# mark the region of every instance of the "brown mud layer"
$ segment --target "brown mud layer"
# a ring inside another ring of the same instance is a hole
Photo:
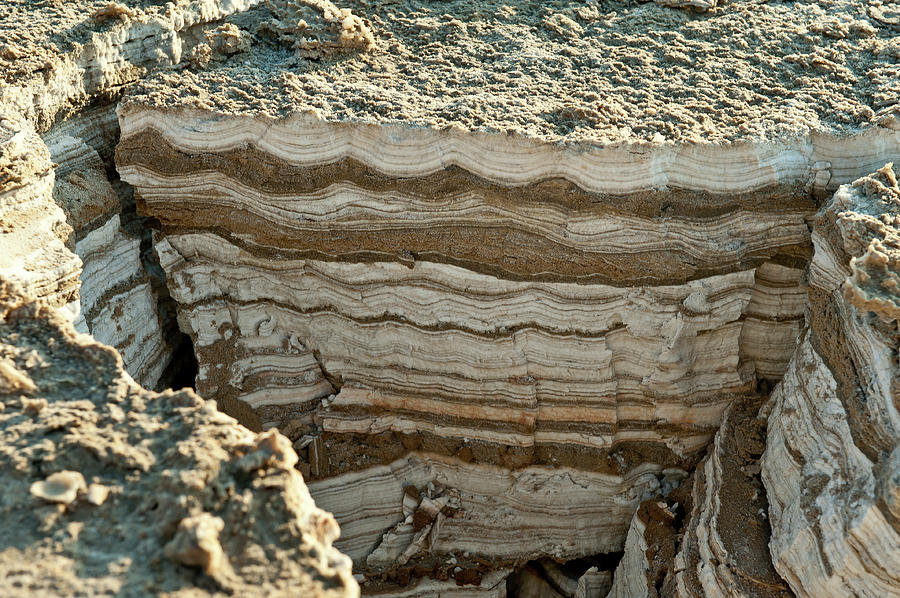
[[[385,465],[414,453],[429,453],[454,456],[462,462],[469,463],[497,465],[509,469],[518,469],[533,465],[564,467],[613,475],[623,475],[641,464],[654,463],[666,468],[693,469],[699,459],[698,455],[680,456],[663,443],[623,441],[615,443],[611,449],[596,449],[574,445],[557,444],[528,447],[514,447],[497,443],[449,438],[427,433],[405,434],[390,432],[367,435],[326,433],[322,434],[315,448],[308,448],[307,454],[300,453],[307,463],[315,464],[308,479],[322,479],[353,471],[360,471],[376,465]]]

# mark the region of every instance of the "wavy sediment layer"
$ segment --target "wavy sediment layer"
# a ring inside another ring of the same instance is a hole
[[[157,300],[140,258],[140,239],[123,230],[120,214],[121,207],[119,198],[107,177],[104,164],[97,151],[82,140],[60,132],[54,128],[44,138],[56,167],[53,198],[66,214],[67,223],[74,228],[75,252],[82,260],[80,299],[80,313],[75,324],[79,331],[92,334],[98,341],[115,347],[122,356],[127,371],[141,384],[152,388],[156,386],[172,356],[172,348],[163,337],[158,316]],[[102,147],[103,138],[90,140]],[[65,129],[77,129],[73,124]]]
[[[720,502],[756,508],[761,487],[751,471],[759,454],[733,456],[742,440],[720,427],[724,412],[754,427],[733,411],[782,378],[802,334],[807,296],[803,271],[812,253],[808,222],[822,197],[900,152],[900,133],[889,91],[891,34],[850,3],[799,4],[792,10],[736,2],[698,18],[652,4],[578,6],[444,2],[438,17],[430,3],[273,2],[236,17],[192,53],[190,69],[157,74],[133,88],[119,109],[121,134],[116,163],[123,179],[135,186],[137,210],[157,228],[154,241],[183,330],[192,336],[199,364],[198,390],[256,429],[278,426],[294,441],[317,501],[335,512],[367,591],[389,595],[447,590],[493,593],[509,570],[508,588],[571,594],[568,580],[529,575],[529,562],[561,561],[621,550],[641,568],[650,548],[626,543],[627,526],[654,521],[671,530],[687,515],[684,543],[670,532],[665,556],[669,588],[687,595],[787,591],[761,554],[765,529],[742,544],[727,528],[742,520]],[[720,434],[693,485],[695,509],[680,511],[668,503],[632,519],[637,504],[672,487],[699,460],[718,429]],[[804,80],[810,105],[783,101]],[[635,588],[654,589],[666,579],[638,577]],[[239,48],[240,57],[211,57],[218,46]],[[586,56],[605,56],[603,65],[582,61]],[[858,19],[829,21],[835,11]],[[683,73],[678,56],[693,57]]]
[[[752,301],[756,282],[752,270],[690,282],[685,285],[623,289],[605,286],[507,281],[456,267],[417,261],[413,267],[388,263],[358,264],[257,258],[214,234],[168,235],[157,246],[172,285],[172,295],[182,306],[182,325],[195,339],[198,355],[205,356],[197,386],[209,392],[229,393],[255,408],[312,402],[335,392],[323,375],[340,381],[340,392],[320,415],[325,431],[349,433],[424,432],[523,446],[561,442],[608,449],[616,440],[644,439],[675,443],[681,451],[696,451],[715,428],[731,393],[741,393],[753,382],[753,367],[739,361],[742,315]]]
[[[59,7],[9,4],[7,18],[0,28],[6,42],[0,60],[4,83],[0,91],[0,102],[30,121],[41,133],[49,130],[54,123],[76,113],[96,100],[119,95],[123,87],[145,77],[151,69],[176,65],[202,34],[196,31],[227,16],[247,9],[254,4],[254,0],[193,0],[176,5],[150,2],[133,7],[101,0],[90,0],[76,4]]]
[[[38,297],[67,307],[79,317],[78,328],[119,349],[131,374],[141,383],[155,388],[172,357],[176,339],[163,339],[175,327],[159,314],[156,292],[160,285],[148,277],[140,257],[141,225],[120,203],[120,196],[128,196],[128,190],[115,175],[111,159],[119,132],[113,104],[126,87],[158,68],[176,66],[222,18],[250,8],[253,0],[195,0],[176,4],[146,2],[137,7],[97,0],[61,5],[7,3],[0,32],[0,113],[24,119],[43,136],[54,162],[55,178],[45,174],[28,183],[33,195],[43,195],[49,185],[73,232],[72,237],[49,211],[26,199],[24,189],[5,194],[16,214],[2,216],[5,223],[17,220],[28,225],[16,226],[15,238],[10,237],[9,263],[24,264],[26,268],[11,268],[27,290]],[[84,260],[84,273],[81,277],[82,299],[78,300],[80,262],[71,253],[42,251],[42,244],[57,245],[56,240],[38,240],[43,231],[54,234]],[[27,139],[31,159],[41,162],[40,140]]]
[[[697,468],[692,489],[692,508],[685,526],[678,553],[669,574],[679,597],[692,598],[714,596],[790,598],[793,594],[773,566],[769,552],[770,529],[766,515],[768,505],[765,490],[759,476],[760,457],[765,449],[766,421],[765,414],[760,412],[767,399],[761,398],[734,403],[727,414],[705,461]]]
[[[625,529],[620,522],[627,519],[641,500],[657,490],[659,467],[648,463],[620,476],[552,467],[527,467],[518,470],[464,462],[451,456],[415,453],[390,464],[309,483],[318,505],[334,513],[341,524],[342,536],[336,545],[356,562],[358,570],[366,572],[387,570],[398,576],[401,569],[439,564],[452,554],[463,568],[490,569],[501,563],[513,564],[546,555],[562,560],[589,554],[612,552],[622,547]],[[362,493],[370,499],[363,506],[358,500]],[[435,510],[428,520],[429,507]]]
[[[296,149],[299,140],[365,139],[378,131],[340,125],[301,129],[302,117],[273,122],[176,115],[184,134],[156,129],[162,113],[130,107],[121,112],[123,137],[116,154],[120,174],[135,187],[140,213],[159,222],[156,247],[185,331],[193,337],[200,366],[197,388],[254,427],[277,426],[297,442],[318,503],[335,513],[345,533],[342,547],[369,576],[387,575],[395,583],[419,577],[441,578],[439,563],[471,549],[466,566],[482,573],[549,556],[562,560],[621,550],[631,513],[654,489],[638,490],[636,472],[691,466],[714,434],[729,403],[755,391],[759,380],[777,380],[786,368],[800,328],[806,296],[800,273],[809,253],[806,219],[813,210],[806,179],[764,182],[764,189],[735,197],[704,191],[611,187],[601,194],[558,177],[548,181],[523,175],[514,187],[507,177],[487,173],[488,148],[477,173],[453,165],[431,173],[418,162],[404,173],[380,171],[383,164],[348,150],[314,161]],[[453,468],[466,472],[440,484],[463,493],[457,507],[467,518],[443,521],[431,533],[399,519],[403,486],[421,486],[429,481],[405,465],[412,459],[428,471]],[[488,471],[528,479],[554,465],[590,477],[591,498],[565,486],[565,477],[548,482],[562,506],[502,502],[507,490],[490,491]],[[589,513],[604,529],[591,529],[589,544],[566,544],[563,539],[582,536],[584,520],[561,513]],[[384,496],[393,510],[376,517],[370,506],[372,495]],[[393,146],[381,137],[379,156],[405,150],[398,132]],[[361,491],[381,478],[391,469],[393,486]],[[580,156],[558,148],[557,165]],[[549,516],[559,527],[537,530]],[[457,164],[452,154],[438,163]],[[508,514],[497,524],[497,509]]]
[[[399,125],[370,125],[330,122],[300,112],[283,119],[235,115],[223,120],[214,113],[188,108],[165,110],[141,105],[134,101],[120,108],[123,148],[121,163],[126,166],[134,161],[126,156],[130,143],[140,147],[139,133],[162,137],[167,143],[189,154],[226,153],[251,147],[291,166],[314,167],[350,158],[389,177],[426,177],[453,165],[495,184],[517,187],[549,179],[563,179],[590,193],[622,194],[669,188],[718,194],[745,193],[781,186],[807,185],[831,188],[878,168],[887,156],[900,150],[900,131],[876,127],[846,138],[818,135],[776,143],[633,145],[624,143],[567,147],[519,137],[455,130],[437,130]]]
[[[815,255],[809,270],[810,291],[809,329],[782,383],[774,390],[766,450],[762,462],[762,476],[769,498],[772,529],[771,554],[776,568],[798,596],[897,596],[900,585],[900,518],[897,458],[900,435],[897,395],[898,368],[896,357],[900,295],[898,291],[898,223],[900,192],[894,172],[889,165],[840,189],[817,217],[814,231]]]
[[[766,519],[766,495],[759,475],[761,455],[765,447],[766,419],[760,408],[768,401],[763,395],[735,401],[728,409],[706,457],[697,467],[690,478],[677,487],[662,487],[663,493],[642,503],[634,515],[627,535],[623,558],[615,572],[613,586],[607,598],[677,597],[682,598],[713,597],[755,598],[760,597],[789,598],[793,595],[773,567],[768,547],[770,532]]]

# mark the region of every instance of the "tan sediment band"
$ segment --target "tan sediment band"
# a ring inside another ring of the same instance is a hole
[[[116,161],[120,168],[139,167],[164,176],[218,173],[269,194],[292,195],[313,193],[336,181],[348,181],[368,191],[377,192],[391,191],[424,199],[436,199],[475,189],[487,204],[517,208],[528,203],[558,205],[573,210],[595,210],[600,215],[619,214],[648,218],[662,217],[711,218],[739,210],[780,213],[807,210],[815,206],[801,184],[770,185],[750,192],[715,193],[676,188],[664,191],[647,190],[625,194],[592,193],[561,177],[542,178],[521,186],[505,186],[497,184],[455,165],[449,165],[439,172],[423,176],[399,176],[387,175],[351,157],[346,157],[327,164],[302,166],[291,164],[251,144],[246,144],[239,149],[200,152],[178,148],[154,128],[146,128],[122,139],[116,149]]]
[[[815,208],[811,195],[796,187],[780,186],[745,194],[716,194],[681,190],[640,192],[620,195],[589,193],[558,177],[522,187],[499,186],[455,167],[424,177],[390,178],[350,158],[323,166],[297,167],[250,146],[220,153],[184,153],[150,128],[124,139],[118,150],[119,167],[138,184],[138,210],[159,222],[165,234],[182,234],[199,230],[213,231],[255,255],[270,258],[351,262],[424,261],[449,264],[511,280],[571,281],[619,286],[675,284],[729,271],[751,268],[766,260],[800,268],[811,254],[805,221]],[[410,204],[408,217],[343,204],[324,216],[304,213],[304,206],[322,206],[330,194],[351,191],[387,208]],[[694,242],[696,236],[731,240],[726,251],[715,251]],[[621,217],[622,239],[636,239],[630,244],[616,238],[612,223]],[[641,230],[652,231],[643,250],[636,238]],[[733,236],[747,221],[756,222],[756,230]],[[453,206],[456,199],[471,205],[464,209]],[[448,215],[438,218],[439,207]],[[517,223],[515,214],[525,214]]]
[[[153,129],[187,154],[219,153],[256,147],[296,166],[313,167],[353,158],[388,176],[399,178],[428,176],[455,165],[482,178],[505,186],[520,187],[558,178],[570,181],[587,192],[623,195],[648,190],[688,189],[725,195],[766,189],[783,185],[822,190],[834,188],[882,165],[886,156],[900,148],[900,132],[878,127],[863,129],[851,135],[823,135],[806,131],[784,137],[711,144],[698,140],[682,143],[631,142],[551,143],[531,137],[400,123],[371,124],[328,120],[312,111],[297,110],[278,118],[188,108],[162,109],[132,101],[118,109],[123,141]],[[127,170],[122,177],[134,185]]]
[[[384,231],[352,232],[336,230],[292,230],[278,236],[272,235],[273,224],[248,212],[229,211],[228,215],[214,208],[205,213],[195,204],[190,219],[201,227],[164,227],[163,232],[171,236],[210,231],[257,257],[351,263],[399,262],[424,261],[455,266],[506,280],[610,285],[617,287],[675,285],[712,276],[753,268],[766,261],[796,268],[804,267],[811,252],[809,244],[799,243],[759,251],[738,261],[693,267],[672,252],[656,251],[629,255],[615,254],[587,254],[548,243],[545,238],[504,228],[473,229],[469,226],[434,231],[417,228],[393,229],[386,235]],[[246,235],[265,236],[265,245],[247,242]],[[146,208],[146,203],[138,198],[138,210],[145,214],[158,212]],[[514,242],[507,244],[497,242],[513,237]],[[220,226],[227,217],[230,227]]]

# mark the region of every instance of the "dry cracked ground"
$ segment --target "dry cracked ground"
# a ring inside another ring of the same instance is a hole
[[[900,164],[900,4],[892,0],[658,0],[652,1],[330,0],[0,0],[0,559],[0,596],[232,596],[497,598],[900,597],[900,187],[893,163]]]

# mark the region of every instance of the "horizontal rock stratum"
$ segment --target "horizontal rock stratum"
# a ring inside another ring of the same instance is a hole
[[[176,73],[162,72],[137,84],[119,108],[118,171],[135,189],[139,213],[154,220],[156,251],[199,361],[198,389],[253,428],[276,426],[297,442],[317,503],[335,513],[344,533],[338,544],[368,578],[367,591],[400,591],[412,576],[476,584],[487,574],[538,559],[572,560],[622,550],[632,511],[696,465],[733,402],[753,402],[784,374],[804,328],[805,268],[812,252],[808,224],[821,200],[838,186],[881,167],[900,147],[887,86],[855,75],[890,71],[891,32],[864,12],[845,24],[839,57],[824,8],[735,5],[702,18],[654,5],[587,6],[455,3],[341,6],[367,23],[374,42],[312,53],[312,40],[331,40],[328,25],[309,20],[286,40],[291,4],[273,2],[232,19],[251,42],[245,52]],[[783,103],[805,77],[809,101]],[[714,487],[724,475],[710,468],[705,483]],[[655,76],[659,60],[669,64],[668,74]],[[847,3],[829,7],[855,13]]]
[[[286,435],[318,507],[332,512],[342,531],[334,545],[349,557],[365,594],[388,596],[612,596],[897,596],[897,287],[896,180],[888,162],[900,160],[900,11],[882,2],[568,2],[267,0],[203,2],[86,5],[81,9],[16,8],[39,25],[5,28],[0,57],[17,69],[0,93],[5,110],[27,117],[4,120],[4,148],[34,148],[1,165],[19,182],[0,207],[18,235],[0,271],[43,301],[75,314],[76,327],[115,347],[138,382],[165,387],[195,374],[196,392],[257,433]],[[190,512],[165,550],[213,573],[182,540],[226,534],[216,516]],[[69,473],[34,488],[43,497],[81,488]]]

